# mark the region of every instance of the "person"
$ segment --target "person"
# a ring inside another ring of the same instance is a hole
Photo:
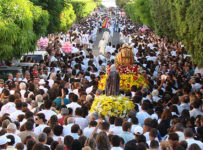
[[[23,141],[25,140],[27,136],[31,136],[33,139],[37,140],[38,139],[38,135],[36,134],[32,131],[33,129],[33,122],[29,121],[27,121],[24,125],[25,131],[23,131],[19,133],[18,132],[18,136],[22,139],[20,140]]]
[[[131,123],[130,123],[126,121],[127,122],[123,122],[122,127],[123,132],[118,136],[122,137],[124,140],[125,145],[128,141],[135,139],[133,138],[135,138],[133,134],[131,132]]]
[[[111,139],[111,146],[112,144],[111,150],[122,150],[124,149],[120,147],[121,138],[117,135],[113,135]]]
[[[105,31],[103,34],[103,37],[106,44],[108,43],[110,38],[110,34],[109,31]]]
[[[21,143],[22,142],[20,137],[17,135],[16,134],[17,127],[16,126],[14,123],[10,123],[7,127],[7,133],[4,135],[8,136],[6,135],[12,135],[14,138],[14,145],[15,147],[17,143]]]
[[[115,96],[119,95],[120,85],[120,77],[118,71],[117,73],[116,66],[114,65],[112,65],[110,69],[110,71],[106,80],[105,90],[105,94],[108,96],[113,95],[111,96]]]
[[[203,143],[200,141],[196,140],[192,137],[194,137],[194,133],[192,129],[193,128],[186,128],[184,132],[185,139],[188,145],[188,149],[190,146],[191,145],[194,143],[196,143],[202,150],[203,148]]]
[[[106,42],[103,37],[99,42],[98,49],[99,47],[99,52],[101,55],[105,55],[106,43]]]

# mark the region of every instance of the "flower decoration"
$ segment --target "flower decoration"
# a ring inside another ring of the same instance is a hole
[[[113,116],[118,117],[122,117],[122,118],[127,116],[129,111],[133,110],[135,106],[134,105],[132,101],[128,98],[123,96],[112,96],[100,95],[102,96],[95,97],[95,98],[91,107],[90,113],[96,112],[102,117],[104,117],[109,116],[107,117]]]
[[[37,45],[40,49],[41,50],[45,50],[45,49],[48,45],[49,39],[48,38],[44,38],[42,37],[38,40]]]
[[[66,53],[71,53],[72,51],[72,44],[68,42],[65,42],[62,47],[63,51]]]
[[[133,85],[137,86],[138,87],[148,87],[148,81],[145,76],[144,71],[141,67],[134,65],[130,65],[132,66],[117,66],[117,71],[119,72],[120,78],[120,88],[125,91],[130,90]],[[107,74],[103,75],[100,80],[98,86],[99,89],[104,90],[105,88],[107,75],[111,70],[110,71],[110,66],[106,66]]]

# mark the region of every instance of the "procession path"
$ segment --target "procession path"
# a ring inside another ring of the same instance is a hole
[[[96,41],[94,41],[93,55],[96,56],[100,55],[99,54],[99,47],[98,49],[99,42],[101,39],[103,35],[103,32],[99,33],[97,33]],[[112,43],[112,45],[116,45],[120,43],[120,37],[118,32],[114,32],[114,35],[111,41]]]

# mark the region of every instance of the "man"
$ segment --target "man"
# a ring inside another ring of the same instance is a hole
[[[69,117],[67,121],[68,124],[67,125],[63,125],[63,135],[64,137],[71,134],[71,128],[74,124],[75,120],[74,121],[74,117]]]
[[[6,135],[12,135],[13,136],[15,140],[13,141],[15,141],[14,146],[18,143],[21,143],[22,142],[20,137],[17,135],[16,134],[17,127],[16,126],[14,123],[10,123],[7,127],[7,133],[4,135],[8,136]]]
[[[169,135],[168,140],[172,148],[175,149],[176,147],[179,143],[178,140],[179,142],[179,137],[177,133],[169,133]]]
[[[77,124],[81,127],[79,128],[82,129],[82,130],[88,126],[88,122],[87,119],[82,117],[82,109],[80,108],[76,108],[75,115],[75,124]]]
[[[99,47],[99,52],[102,56],[103,55],[105,54],[106,42],[103,37],[99,42],[98,49]]]
[[[24,76],[26,77],[21,81],[24,81],[26,84],[30,79],[30,73],[27,71],[26,71]]]
[[[6,113],[11,114],[16,111],[16,107],[15,109],[16,105],[14,102],[15,100],[15,96],[13,95],[9,95],[8,100],[9,102],[2,106],[0,114],[2,116]]]
[[[186,128],[184,132],[185,140],[187,142],[188,146],[187,146],[189,149],[190,145],[191,145],[195,143],[196,144],[201,148],[199,149],[203,149],[203,143],[201,141],[197,140],[196,140],[192,137],[194,137],[194,134],[192,128]]]
[[[148,105],[149,104],[145,103],[145,100],[141,106],[141,108],[142,110],[138,112],[136,116],[138,119],[140,125],[143,126],[144,124],[145,119],[152,117],[147,113]]]
[[[0,79],[0,93],[1,95],[3,88],[4,90],[4,80],[2,79]]]
[[[105,41],[105,43],[108,43],[110,38],[110,33],[107,31],[106,30],[103,34],[103,37]]]
[[[70,92],[69,96],[69,100],[70,98],[71,103],[66,105],[67,108],[72,108],[73,110],[73,116],[75,116],[75,112],[76,108],[80,108],[82,106],[77,103],[78,99],[78,96],[77,95],[72,93],[72,95]],[[71,95],[70,96],[70,94],[71,94]]]
[[[38,136],[32,131],[33,129],[33,123],[31,121],[27,121],[24,126],[25,127],[25,131],[20,132],[18,135],[21,139],[21,141],[24,141],[25,140],[27,136],[32,136],[36,141],[38,138]]]
[[[16,121],[17,121],[18,116],[20,115],[24,115],[25,113],[21,110],[22,108],[22,104],[21,100],[16,100],[15,104],[16,102],[16,111],[11,114],[10,117],[13,122]]]
[[[135,138],[133,134],[131,132],[131,123],[130,123],[126,121],[126,123],[125,121],[122,125],[123,132],[120,134],[120,138],[121,136],[124,140],[125,144],[129,141],[134,139]]]
[[[51,104],[51,102],[47,100],[47,101],[44,102],[44,108],[46,108],[38,113],[43,113],[44,114],[47,121],[50,121],[48,120],[52,117],[50,116],[57,115],[54,111],[50,110],[52,102]]]
[[[150,118],[148,118],[144,120],[143,130],[145,138],[146,138],[146,141],[149,141],[151,139],[149,137],[150,131],[152,127],[152,119]]]
[[[45,133],[41,133],[40,135],[39,133],[38,139],[39,143],[43,144],[44,146],[45,144],[46,149],[49,150],[49,146],[45,143],[47,143],[47,134]]]
[[[120,78],[119,74],[116,69],[116,66],[114,65],[112,65],[110,69],[111,70],[108,75],[106,81],[105,90],[105,94],[108,96],[113,95],[111,96],[115,96],[119,95],[120,85]]]
[[[68,108],[62,108],[61,111],[62,118],[58,119],[59,124],[62,125],[63,125],[64,121],[64,120],[67,116],[68,118],[69,112]]]
[[[114,122],[114,127],[109,130],[112,131],[114,135],[118,135],[122,133],[122,124],[123,122],[122,118],[116,118]]]
[[[112,147],[111,150],[122,150],[124,149],[120,147],[121,138],[117,135],[113,135],[111,139],[111,143]]]
[[[89,126],[84,129],[83,132],[84,136],[88,138],[90,138],[92,134],[92,133],[95,128],[97,124],[97,122],[95,121],[90,121]]]

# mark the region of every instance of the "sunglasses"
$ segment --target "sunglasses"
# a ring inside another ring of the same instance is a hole
[[[35,120],[39,120],[39,118],[35,118]]]

